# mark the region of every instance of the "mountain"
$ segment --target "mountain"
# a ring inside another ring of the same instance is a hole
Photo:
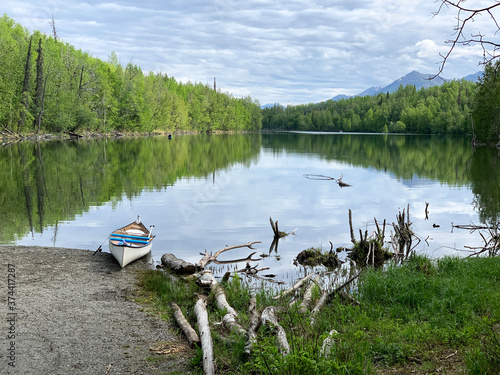
[[[469,81],[478,82],[479,80],[479,78],[481,78],[483,74],[483,71],[480,71],[473,74],[467,75],[469,76],[464,77],[464,79]]]
[[[373,86],[356,95],[357,96],[373,96],[378,94],[382,89],[382,87],[375,87]]]
[[[381,92],[385,93],[389,92],[390,93],[395,92],[400,86],[413,85],[415,86],[417,90],[443,84],[444,82],[451,81],[440,77],[439,76],[431,79],[434,75],[430,74],[423,74],[416,71],[412,71],[406,75],[399,78],[390,84],[384,87],[371,87],[354,96],[373,96]],[[477,82],[479,77],[484,73],[480,71],[463,78],[466,80]],[[353,96],[342,95],[338,95],[330,100],[336,101],[353,97]]]
[[[276,106],[284,106],[279,103],[267,103],[269,104],[261,105],[260,108],[263,109],[268,108],[272,108]]]
[[[389,92],[390,93],[394,92],[398,89],[400,85],[406,86],[407,85],[414,85],[417,90],[443,84],[443,83],[451,80],[439,77],[439,76],[431,80],[434,75],[430,74],[423,74],[416,71],[412,71],[406,75],[401,77],[385,87],[371,87],[356,95],[351,96],[340,94],[330,99],[336,101],[347,99],[357,96],[363,97],[364,96],[374,96],[382,92],[385,93]],[[484,71],[479,71],[462,78],[469,81],[478,82]],[[262,109],[267,108],[271,108],[277,105],[281,105],[278,103],[271,103],[260,106]]]
[[[353,96],[343,95],[345,94],[342,94],[338,95],[331,99],[334,101],[342,100],[344,99],[348,99],[352,97]]]
[[[414,85],[417,90],[443,84],[445,82],[450,80],[444,79],[438,76],[433,79],[430,79],[434,76],[430,74],[423,74],[416,71],[412,71],[406,75],[396,80],[392,83],[381,90],[383,92],[387,92],[391,93],[397,90],[400,85],[406,86],[409,85]]]

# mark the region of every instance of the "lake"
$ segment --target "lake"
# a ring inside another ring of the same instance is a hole
[[[469,139],[459,137],[330,133],[272,133],[268,134],[180,135],[170,139],[161,136],[71,141],[23,142],[0,147],[0,244],[51,246],[95,250],[104,242],[103,250],[107,251],[107,237],[111,231],[132,221],[139,215],[146,226],[154,225],[153,261],[158,262],[162,254],[169,252],[187,261],[197,262],[204,251],[214,252],[225,247],[259,241],[255,246],[256,256],[264,255],[258,267],[269,267],[278,280],[293,278],[306,272],[292,263],[300,251],[312,247],[330,250],[330,240],[335,248],[351,246],[348,216],[350,208],[357,239],[361,230],[375,231],[374,218],[380,223],[385,219],[389,225],[396,221],[396,215],[409,205],[413,230],[422,240],[414,251],[434,257],[449,255],[469,255],[469,247],[482,246],[480,233],[454,228],[454,224],[476,224],[498,220],[500,212],[500,159],[498,150],[493,148],[471,148]],[[271,249],[273,234],[269,220],[278,220],[280,230],[295,233],[279,240],[277,251]],[[224,253],[220,260],[246,257],[252,251],[243,248]],[[335,181],[339,179],[352,186],[341,188]],[[313,179],[311,175],[327,176],[332,179]],[[246,264],[241,263],[227,268],[242,268]],[[387,240],[392,228],[386,227]],[[427,220],[425,210],[427,201],[429,214]]]

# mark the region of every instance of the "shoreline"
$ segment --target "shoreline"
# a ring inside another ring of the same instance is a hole
[[[142,132],[125,132],[113,131],[108,133],[88,132],[84,132],[80,134],[69,132],[56,133],[26,134],[20,134],[14,133],[10,134],[0,130],[0,145],[5,145],[18,142],[26,142],[54,141],[58,140],[62,141],[81,140],[85,140],[110,138],[114,139],[155,136],[173,136],[203,134],[219,135],[220,134],[237,134],[260,133],[263,131],[254,132],[248,131],[212,131],[208,133],[204,132],[190,131],[164,131]]]
[[[1,300],[0,312],[5,323],[1,337],[0,368],[6,369],[8,374],[25,374],[29,373],[48,374],[159,374],[176,370],[185,373],[189,372],[188,361],[180,356],[173,357],[161,357],[149,349],[160,344],[182,345],[183,339],[173,333],[171,324],[140,310],[141,306],[132,300],[137,289],[137,275],[150,267],[146,262],[139,260],[122,269],[110,253],[100,252],[93,255],[94,251],[53,247],[1,245],[0,256],[4,280],[0,286]]]

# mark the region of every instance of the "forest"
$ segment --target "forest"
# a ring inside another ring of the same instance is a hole
[[[396,92],[340,100],[291,106],[276,105],[261,110],[259,102],[250,97],[236,98],[208,84],[187,82],[182,83],[162,72],[144,73],[139,66],[131,63],[122,66],[116,53],[111,52],[107,62],[96,58],[60,40],[54,28],[54,35],[47,35],[36,31],[32,33],[4,14],[0,21],[0,132],[4,134],[40,134],[70,132],[104,133],[117,132],[194,132],[279,130],[391,133],[472,135],[474,144],[497,144],[500,133],[500,110],[496,104],[500,95],[500,82],[497,78],[498,64],[488,63],[479,84],[464,80],[447,81],[443,85],[417,90],[413,85],[401,86]]]
[[[497,104],[500,97],[500,62],[486,64],[483,75],[477,83],[465,80],[448,81],[439,86],[435,86],[418,90],[413,85],[401,86],[393,93],[380,93],[375,96],[358,96],[337,101],[329,100],[324,102],[304,105],[286,106],[276,105],[263,109],[262,125],[264,129],[278,129],[283,130],[388,133],[435,134],[472,135],[474,145],[500,145],[500,110]]]
[[[79,132],[91,132],[106,133],[115,131],[132,132],[201,132],[224,131],[259,131],[261,127],[261,110],[258,102],[249,97],[238,98],[202,83],[181,83],[163,73],[144,73],[139,66],[129,63],[122,67],[116,54],[112,51],[108,61],[103,61],[77,49],[59,39],[56,32],[51,36],[36,31],[31,33],[6,15],[0,18],[0,130],[8,134]]]
[[[395,93],[380,93],[375,96],[356,97],[337,101],[330,100],[317,104],[300,105],[284,107],[277,105],[263,110],[263,128],[274,129],[283,129],[307,131],[332,131],[386,133],[449,134],[472,134],[472,123],[471,112],[474,100],[477,84],[469,81],[462,80],[447,82],[440,86],[417,90],[413,85],[401,86]]]

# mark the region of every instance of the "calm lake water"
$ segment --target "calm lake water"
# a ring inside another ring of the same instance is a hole
[[[275,133],[270,134],[220,135],[194,135],[136,138],[11,144],[0,148],[0,244],[51,246],[96,250],[112,230],[133,221],[138,214],[147,226],[154,224],[153,261],[158,262],[162,254],[169,252],[188,261],[197,262],[204,251],[214,252],[225,247],[259,240],[263,243],[255,245],[257,255],[269,255],[259,262],[260,267],[270,267],[269,273],[278,274],[277,280],[303,275],[305,269],[292,263],[299,251],[312,247],[330,249],[330,241],[337,247],[351,245],[347,212],[351,209],[357,238],[359,230],[375,230],[374,219],[391,224],[396,220],[396,215],[409,205],[414,232],[423,240],[415,251],[437,257],[449,254],[467,255],[465,246],[480,246],[483,242],[479,234],[453,228],[453,224],[475,224],[498,219],[500,211],[500,160],[498,150],[485,148],[473,149],[466,138],[391,135]],[[296,233],[280,240],[277,252],[270,250],[273,234],[269,221],[270,217],[278,221],[280,230]],[[317,180],[306,178],[308,174],[340,178],[352,186],[341,188],[332,180]],[[252,251],[245,248],[225,253],[220,260],[245,257]],[[429,219],[425,218],[425,202],[429,202]],[[229,269],[244,267],[242,263]]]

